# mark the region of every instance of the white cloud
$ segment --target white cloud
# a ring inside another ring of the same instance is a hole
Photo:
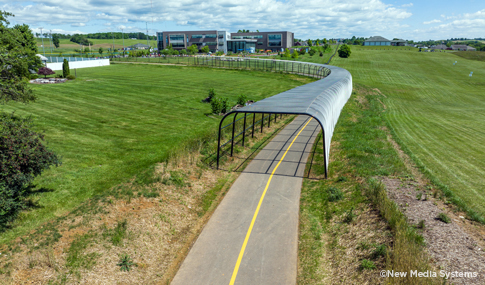
[[[84,23],[75,23],[70,25],[72,26],[70,27],[83,27],[87,25]]]
[[[405,4],[400,7],[412,7],[413,5],[413,3],[408,3],[410,4]]]
[[[42,31],[43,34],[47,36],[50,33],[55,34],[53,33],[66,34],[86,34],[86,32],[78,30],[73,30],[55,29],[49,30],[44,28]],[[40,28],[31,28],[32,31],[35,35],[35,33],[39,33],[40,35],[41,31]]]
[[[93,27],[92,21],[98,23],[101,28],[104,22],[109,22],[118,27],[121,23],[136,22],[155,22],[152,26],[160,26],[162,22],[170,21],[186,27],[183,29],[222,29],[235,32],[239,29],[262,30],[288,30],[294,32],[297,37],[329,37],[379,34],[392,36],[400,30],[402,21],[410,17],[411,13],[400,7],[395,7],[386,4],[379,0],[289,0],[285,1],[273,0],[214,0],[202,1],[190,0],[168,1],[142,1],[120,0],[115,3],[107,0],[31,0],[27,2],[18,1],[14,4],[3,4],[3,10],[14,12],[16,22],[24,22],[30,25],[68,25],[75,26],[83,23]],[[412,3],[403,5],[403,7],[412,7]]]
[[[442,20],[433,19],[435,20],[427,21],[423,22],[423,24],[428,25],[429,24],[436,23],[440,23],[441,21]]]

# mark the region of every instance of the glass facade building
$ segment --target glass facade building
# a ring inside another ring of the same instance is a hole
[[[158,44],[159,52],[171,45],[176,50],[186,49],[190,46],[195,45],[200,49],[207,45],[210,51],[214,52],[219,51],[226,53],[229,51],[236,53],[241,52],[255,52],[259,50],[268,51],[282,51],[286,48],[292,48],[294,40],[294,34],[288,31],[276,32],[261,32],[239,33],[230,33],[226,31],[179,31],[169,32],[166,31],[157,33]]]

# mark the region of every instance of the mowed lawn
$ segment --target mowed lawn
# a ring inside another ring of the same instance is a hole
[[[68,54],[76,54],[73,49],[80,49],[82,46],[74,42],[70,41],[70,39],[59,39],[60,48],[55,48],[55,46],[50,42],[49,38],[44,38],[44,50],[42,47],[42,38],[36,38],[37,48],[38,46],[38,51],[41,55],[45,51],[46,55],[50,56],[51,52],[51,46],[53,51],[51,55],[56,56],[61,52],[65,55]],[[131,39],[124,39],[124,44],[122,39],[114,39],[114,41],[111,39],[87,39],[94,43],[91,45],[91,49],[92,53],[97,53],[100,47],[102,47],[104,51],[104,55],[108,55],[108,49],[112,48],[113,44],[114,44],[115,49],[120,49],[139,43],[147,45],[147,40]],[[154,39],[148,42],[152,47],[156,47],[157,43]],[[83,46],[84,49],[89,46]]]
[[[191,67],[179,67],[155,65],[115,64],[110,66],[77,70],[78,79],[64,84],[40,85],[32,86],[39,99],[34,103],[26,104],[12,103],[2,107],[2,111],[13,112],[22,116],[32,115],[38,129],[44,132],[49,147],[62,157],[62,166],[47,171],[34,182],[49,191],[36,195],[41,207],[24,213],[13,229],[2,234],[0,242],[6,241],[35,227],[51,218],[64,214],[95,194],[102,193],[111,187],[128,180],[166,158],[171,151],[176,150],[184,143],[216,132],[220,118],[212,118],[206,115],[210,112],[210,104],[200,103],[208,94],[209,88],[214,88],[218,96],[228,97],[230,103],[235,103],[239,94],[245,93],[249,99],[259,100],[309,82],[310,79],[290,75],[245,71],[225,70]]]
[[[416,157],[443,183],[449,186],[456,195],[481,214],[485,214],[485,62],[469,60],[450,53],[434,53],[400,50],[372,50],[362,47],[352,47],[351,57],[347,59],[334,58],[331,64],[345,68],[351,72],[355,82],[379,89],[388,99],[382,99],[387,108],[387,115],[398,136]],[[468,76],[473,70],[473,78]]]

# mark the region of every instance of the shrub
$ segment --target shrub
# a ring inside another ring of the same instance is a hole
[[[376,267],[374,263],[374,262],[371,261],[366,259],[363,259],[361,262],[361,264],[360,269],[363,270],[371,270],[376,269]]]
[[[292,57],[294,59],[298,59],[298,52],[295,50],[292,54],[291,58]]]
[[[323,56],[323,52],[320,52],[319,56],[322,57]]]
[[[444,213],[440,213],[438,217],[438,219],[445,223],[451,223],[451,219]]]
[[[372,253],[372,255],[371,255],[373,259],[376,259],[382,256],[383,257],[385,257],[387,253],[387,249],[386,245],[383,244],[376,247]]]
[[[219,114],[221,111],[221,100],[219,98],[215,97],[213,97],[210,102],[211,104],[211,109],[213,114]]]
[[[308,52],[310,56],[312,56],[317,52],[313,49],[312,49]]]
[[[329,187],[328,191],[329,193],[328,200],[331,202],[341,200],[343,197],[343,192],[339,189],[335,187]]]
[[[243,94],[241,94],[238,96],[237,103],[239,105],[245,106],[245,105],[247,101],[247,96]]]
[[[209,102],[213,100],[212,99],[216,96],[214,89],[215,88],[210,88],[208,94]]]
[[[67,60],[68,59],[64,59],[63,62],[63,77],[66,78],[67,78],[68,75],[70,75],[70,71],[69,64]]]
[[[47,67],[41,67],[38,72],[39,75],[44,75],[46,79],[47,74],[48,75],[51,75],[56,73],[49,68]]]
[[[339,57],[344,58],[348,58],[350,56],[351,52],[351,51],[349,46],[345,44],[343,44],[339,49],[338,51]]]
[[[70,80],[73,80],[77,78],[73,75],[68,75],[66,78]]]
[[[306,53],[306,49],[305,48],[301,48],[299,52],[300,55],[305,55]]]
[[[210,50],[208,46],[203,46],[201,49],[202,52],[204,53],[208,53]]]
[[[356,216],[353,211],[354,210],[353,206],[350,210],[345,213],[344,220],[342,220],[346,223],[351,223],[354,219]]]
[[[221,102],[220,113],[225,113],[229,110],[228,99],[229,98],[223,98],[219,101]]]
[[[123,254],[120,259],[119,263],[116,265],[120,266],[120,271],[130,271],[131,267],[133,266],[137,266],[137,264],[133,262],[133,260],[127,254]]]
[[[187,53],[188,53],[186,49],[182,49],[181,51],[180,49],[180,55],[187,55]]]
[[[30,77],[30,79],[37,79],[39,76],[36,74],[31,74]]]
[[[31,130],[33,126],[31,118],[21,118],[12,114],[0,113],[0,230],[5,228],[6,224],[17,216],[20,210],[24,209],[27,204],[26,198],[29,193],[26,189],[34,179],[34,178],[53,165],[60,165],[60,161],[58,157],[43,144],[44,140],[44,136]]]

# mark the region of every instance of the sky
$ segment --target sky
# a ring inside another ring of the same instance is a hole
[[[439,40],[454,38],[485,38],[485,0],[479,0],[326,0],[213,0],[207,1],[187,0],[169,1],[151,0],[120,0],[116,1],[102,0],[0,0],[0,9],[15,14],[8,19],[12,25],[27,23],[35,33],[40,33],[40,27],[44,32],[75,34],[118,31],[133,32],[146,32],[146,26],[150,35],[163,31],[206,30],[223,30],[236,33],[239,29],[266,31],[292,31],[300,39],[365,37],[380,36],[390,39],[397,38],[419,41],[432,39]]]

